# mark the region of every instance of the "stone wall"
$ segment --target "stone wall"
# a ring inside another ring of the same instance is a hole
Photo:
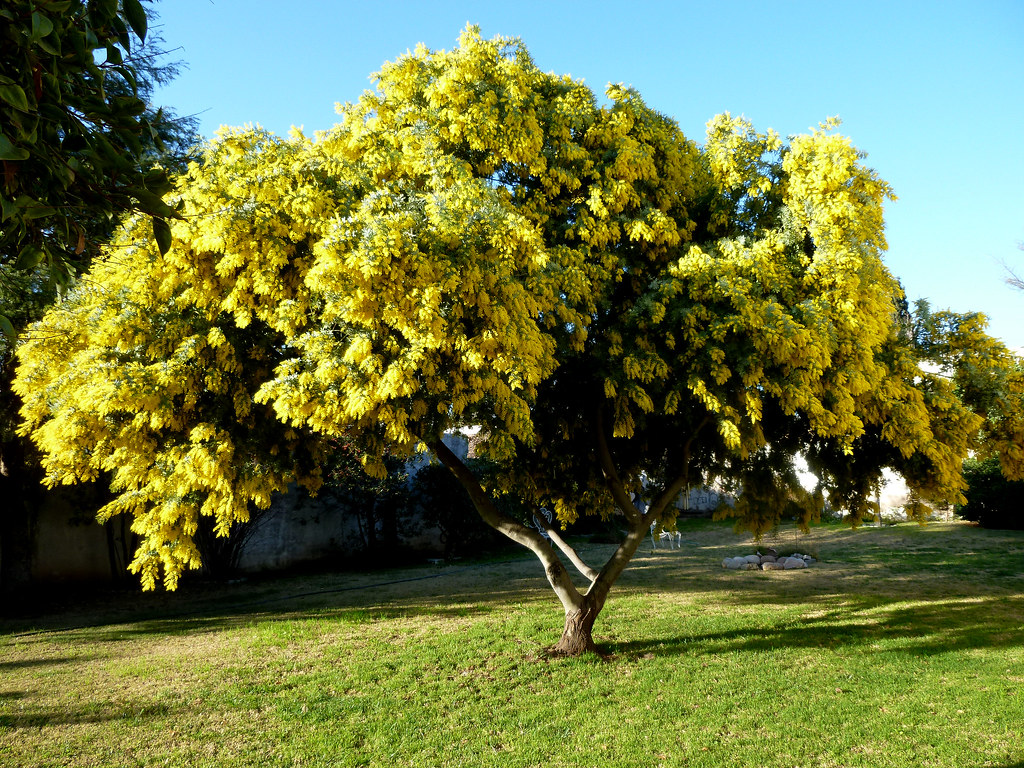
[[[44,500],[35,522],[36,537],[31,570],[33,581],[52,582],[111,580],[112,573],[108,551],[108,531],[95,521],[91,514],[83,512],[82,505],[91,494],[76,494],[73,490],[61,488],[44,494]]]
[[[713,489],[705,488],[691,488],[681,494],[674,505],[684,514],[688,513],[692,515],[710,515],[721,501],[721,495]]]
[[[262,516],[242,553],[239,565],[243,571],[253,572],[291,567],[302,563],[356,554],[364,547],[357,520],[328,491],[311,498],[302,488],[292,487],[289,492],[275,497],[269,510]],[[120,579],[126,566],[121,555],[122,526],[116,524],[109,530],[95,521],[93,512],[102,504],[96,491],[71,488],[48,491],[36,522],[36,542],[32,571],[33,581],[44,583],[80,580],[107,581],[115,579],[107,538],[113,536],[117,551],[116,566]],[[432,553],[443,551],[438,530],[414,525],[398,532],[402,547]],[[468,441],[463,435],[449,435],[444,439],[449,448],[464,460],[468,454]],[[431,461],[429,454],[421,454],[409,462],[410,476]]]

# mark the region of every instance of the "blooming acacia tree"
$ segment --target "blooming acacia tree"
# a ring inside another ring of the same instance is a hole
[[[796,500],[805,523],[817,514],[823,497],[800,489],[792,462],[802,452],[837,502],[859,518],[884,466],[894,466],[925,498],[955,500],[963,487],[959,461],[976,442],[981,422],[945,379],[924,373],[894,321],[900,289],[883,264],[882,206],[890,191],[831,122],[787,143],[726,114],[709,122],[706,144],[699,148],[630,89],[609,86],[605,106],[582,83],[538,71],[520,42],[483,39],[470,27],[452,52],[415,51],[382,68],[374,91],[341,108],[342,122],[323,135],[276,140],[255,131],[224,134],[179,184],[183,219],[172,224],[173,245],[164,257],[129,225],[87,285],[44,320],[21,353],[20,388],[27,428],[46,452],[51,482],[71,482],[113,469],[121,496],[104,513],[130,511],[144,540],[135,564],[150,587],[162,568],[169,586],[197,557],[190,543],[198,514],[214,514],[223,530],[291,478],[317,479],[295,451],[325,434],[358,436],[369,472],[379,472],[383,448],[408,453],[425,444],[462,483],[483,520],[537,555],[567,617],[558,650],[572,654],[593,650],[592,627],[614,583],[653,524],[672,525],[675,499],[686,484],[730,477],[744,487],[735,512],[752,531],[764,531]],[[606,564],[587,564],[558,531],[584,513],[618,517],[627,533]],[[499,468],[486,484],[443,445],[443,432],[468,424],[482,428],[482,449]],[[499,511],[494,499],[507,492],[556,512],[549,538]],[[584,579],[580,587],[559,556],[559,550]],[[160,373],[169,360],[182,372]]]

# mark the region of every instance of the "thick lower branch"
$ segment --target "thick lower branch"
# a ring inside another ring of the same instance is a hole
[[[649,531],[652,524],[660,518],[666,509],[679,495],[688,482],[691,444],[702,428],[708,423],[708,419],[704,420],[684,445],[679,475],[671,481],[643,513],[629,497],[619,477],[604,431],[603,418],[599,410],[597,420],[599,453],[607,484],[617,505],[625,511],[631,527],[625,538],[593,582],[586,595],[600,611],[611,587],[624,570]]]
[[[586,594],[598,610],[602,607],[612,586],[625,569],[649,531],[649,525],[640,520],[633,523],[623,540],[594,580]]]
[[[534,552],[543,565],[549,582],[567,613],[580,609],[583,598],[572,582],[567,571],[550,545],[540,533],[499,512],[476,478],[459,458],[439,439],[428,444],[441,463],[451,471],[466,490],[477,512],[486,523],[510,539]]]

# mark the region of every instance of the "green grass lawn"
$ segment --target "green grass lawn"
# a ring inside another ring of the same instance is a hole
[[[822,525],[806,536],[788,530],[763,543],[815,553],[821,561],[806,571],[723,571],[722,557],[753,552],[754,544],[725,525],[696,521],[683,524],[683,550],[642,549],[618,585],[594,631],[604,658],[554,659],[544,653],[561,632],[561,613],[536,561],[526,556],[490,563],[254,581],[217,588],[195,584],[173,595],[123,596],[65,606],[64,610],[0,623],[0,766],[731,766],[956,766],[1024,767],[1024,533],[988,531],[952,522],[859,529]],[[609,546],[581,545],[595,562],[608,555]]]

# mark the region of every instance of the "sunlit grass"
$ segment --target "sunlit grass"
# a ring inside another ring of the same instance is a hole
[[[417,766],[1021,766],[1024,757],[1024,534],[941,524],[848,530],[825,525],[806,537],[786,530],[774,541],[814,551],[821,561],[806,572],[739,572],[720,569],[723,556],[752,552],[755,545],[720,524],[688,523],[682,551],[642,550],[599,620],[594,634],[605,658],[551,659],[544,652],[561,630],[559,611],[534,561],[516,556],[498,563],[274,580],[147,598],[128,598],[114,610],[92,606],[2,625],[0,649],[0,765]],[[609,548],[583,545],[596,562]]]

